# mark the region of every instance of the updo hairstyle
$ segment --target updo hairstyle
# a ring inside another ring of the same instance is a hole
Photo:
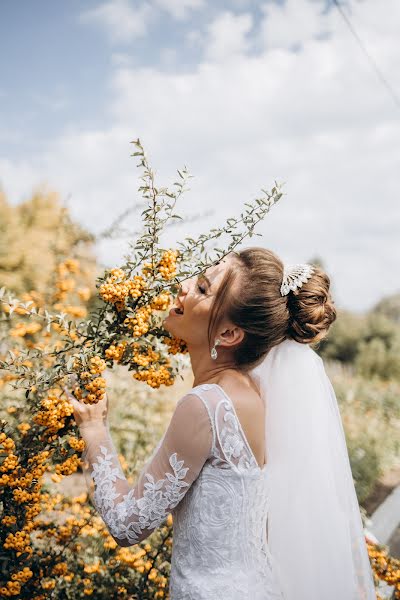
[[[212,305],[208,330],[208,339],[210,351],[214,343],[216,330],[224,317],[245,331],[244,339],[233,350],[234,366],[244,371],[252,369],[260,363],[271,348],[288,338],[293,339],[300,343],[314,344],[320,341],[327,335],[330,325],[335,321],[337,314],[329,291],[330,279],[323,269],[316,265],[310,279],[299,288],[281,297],[280,288],[283,277],[284,265],[280,258],[272,251],[261,247],[250,247],[238,252],[231,252],[234,258],[228,267]]]

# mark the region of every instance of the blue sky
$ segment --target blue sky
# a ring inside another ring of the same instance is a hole
[[[320,255],[333,282],[333,290],[338,304],[359,312],[370,307],[384,295],[399,291],[398,278],[400,252],[399,163],[399,110],[377,78],[337,10],[326,0],[247,1],[173,0],[70,0],[66,2],[6,0],[0,3],[1,76],[0,83],[0,184],[11,203],[21,202],[40,186],[57,191],[79,221],[99,232],[137,199],[138,179],[130,141],[140,136],[162,185],[173,181],[176,169],[186,164],[195,177],[180,211],[193,219],[166,234],[165,246],[186,234],[195,235],[240,212],[243,203],[255,197],[261,188],[285,181],[285,195],[257,230],[264,235],[247,241],[246,245],[261,244],[274,250],[287,262],[303,262]],[[354,26],[394,88],[400,93],[399,1],[387,0],[384,8],[374,0],[350,1],[344,6]],[[99,259],[105,264],[117,264],[128,246],[123,239],[99,243]]]
[[[34,3],[27,0],[18,2],[7,1],[0,4],[0,30],[2,54],[7,58],[1,64],[0,108],[3,119],[2,128],[10,133],[10,138],[0,139],[2,155],[21,157],[27,150],[34,151],[51,142],[70,122],[74,126],[95,127],[105,123],[108,95],[107,82],[111,69],[111,50],[98,29],[79,24],[79,15],[83,10],[83,3],[73,0],[66,2],[39,1]],[[96,2],[85,2],[85,6],[96,6]]]

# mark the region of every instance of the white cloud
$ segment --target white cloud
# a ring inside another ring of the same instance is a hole
[[[192,12],[204,8],[205,4],[204,0],[106,0],[94,8],[82,11],[79,16],[79,23],[101,26],[113,43],[128,43],[137,38],[145,36],[149,31],[150,26],[158,19],[163,12],[169,14],[172,18],[182,21],[189,17]]]
[[[182,20],[186,19],[189,15],[191,11],[195,11],[201,9],[205,7],[205,0],[154,0],[154,4],[168,13],[174,18],[178,20]]]
[[[111,86],[114,98],[109,115],[112,126],[102,131],[69,130],[44,153],[19,163],[0,158],[0,171],[5,188],[15,201],[24,197],[38,180],[46,179],[65,196],[71,194],[72,212],[88,226],[101,229],[137,197],[138,175],[129,140],[140,137],[155,168],[159,184],[172,183],[177,168],[186,164],[195,176],[190,183],[191,191],[181,205],[183,212],[192,213],[213,209],[214,215],[186,226],[183,232],[197,234],[240,212],[244,202],[255,197],[262,187],[271,188],[275,181],[285,181],[285,195],[258,228],[263,237],[250,238],[245,245],[261,244],[271,248],[288,262],[303,262],[316,255],[324,258],[338,304],[357,310],[368,308],[384,294],[399,290],[396,278],[399,258],[400,209],[398,203],[398,142],[400,130],[397,110],[337,13],[318,18],[318,5],[311,3],[317,16],[311,16],[309,3],[302,0],[288,0],[281,12],[266,11],[260,32],[263,49],[257,56],[247,54],[251,23],[247,15],[219,14],[206,30],[204,40],[213,40],[202,61],[187,73],[166,73],[157,67],[139,68],[117,60]],[[400,90],[397,42],[400,6],[396,0],[388,0],[387,11],[383,11],[371,0],[354,6],[353,22],[363,16],[361,31],[365,40],[373,40],[374,55],[380,57],[382,69],[391,75],[392,84]],[[113,265],[125,251],[125,243],[101,245],[102,260]],[[320,18],[321,29],[331,31],[331,38],[321,41],[315,39]],[[302,50],[296,53],[291,50],[291,38],[302,43]],[[171,230],[165,241],[174,245],[177,235]],[[291,37],[288,32],[304,28],[303,34]],[[301,20],[302,6],[309,22],[307,26]],[[379,38],[374,30],[386,32]]]
[[[95,8],[84,11],[79,15],[79,21],[84,24],[92,24],[101,26],[106,32],[112,42],[129,42],[138,37],[143,37],[147,32],[150,24],[155,14],[152,6],[146,2],[133,2],[129,0],[108,0]]]
[[[205,40],[206,56],[208,60],[222,61],[227,59],[236,60],[238,56],[246,54],[249,46],[249,40],[247,36],[252,27],[252,15],[248,13],[237,15],[226,11],[218,16],[209,26],[207,39]]]
[[[198,30],[190,30],[185,33],[184,38],[186,44],[190,47],[198,47],[202,48],[204,44],[204,36],[202,32]]]
[[[261,37],[263,42],[264,48],[290,48],[297,44],[304,43],[311,40],[316,36],[330,30],[329,24],[339,23],[340,17],[334,10],[329,13],[323,14],[322,10],[323,4],[318,0],[306,0],[286,0],[286,2],[281,4],[269,2],[262,5],[261,9],[264,16],[262,20]]]

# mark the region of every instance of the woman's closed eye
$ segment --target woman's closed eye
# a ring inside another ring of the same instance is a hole
[[[205,286],[204,288],[204,278],[202,276],[198,276],[197,281],[197,286],[199,290],[202,294],[205,294],[207,290]],[[203,285],[201,285],[200,286],[199,281],[203,281]]]

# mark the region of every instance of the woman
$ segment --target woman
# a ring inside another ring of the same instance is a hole
[[[194,376],[193,387],[178,401],[168,428],[131,489],[124,475],[108,429],[106,400],[90,407],[71,398],[80,432],[85,441],[84,468],[93,502],[115,540],[121,546],[133,545],[148,537],[172,512],[174,529],[170,584],[171,600],[244,600],[372,600],[376,597],[336,398],[323,367],[322,360],[308,345],[323,338],[337,315],[329,291],[330,280],[321,268],[309,264],[286,266],[273,252],[262,248],[250,248],[231,253],[199,277],[185,280],[163,327],[187,343]]]

